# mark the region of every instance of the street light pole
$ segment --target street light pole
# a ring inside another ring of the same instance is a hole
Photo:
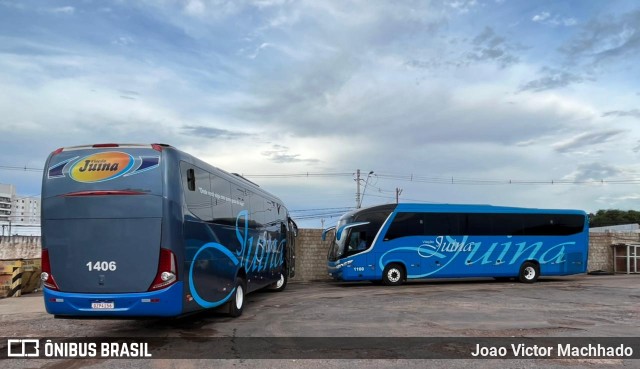
[[[374,171],[370,171],[366,179],[364,188],[361,196],[357,208],[361,208],[362,203],[368,184],[369,179],[372,174],[374,174]]]

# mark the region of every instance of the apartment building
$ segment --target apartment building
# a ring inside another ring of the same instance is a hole
[[[30,196],[21,196],[16,194],[15,186],[11,184],[0,184],[0,235],[40,235],[40,224],[41,204],[40,197]]]

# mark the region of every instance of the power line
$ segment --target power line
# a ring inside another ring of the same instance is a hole
[[[295,178],[310,177],[308,178],[315,177],[340,177],[351,176],[355,173],[350,172],[322,173],[315,173],[308,172],[304,173],[299,173],[277,174],[241,174],[245,177],[262,178]]]
[[[640,184],[640,179],[629,179],[609,180],[605,179],[597,180],[567,180],[541,179],[537,180],[527,179],[487,179],[455,177],[432,177],[410,174],[406,175],[398,174],[389,174],[379,173],[375,175],[382,179],[388,179],[412,182],[438,184],[463,185],[572,185],[595,184]]]
[[[351,210],[355,208],[353,207],[336,207],[332,208],[327,208],[307,209],[301,209],[291,210],[288,212],[304,212],[317,211],[336,210]]]
[[[409,174],[398,174],[380,173],[376,172],[373,176],[382,179],[434,184],[463,185],[582,185],[603,184],[622,185],[629,184],[631,185],[640,184],[640,178],[615,179],[585,180],[553,179],[491,179],[455,177],[422,176],[411,173]],[[263,178],[324,178],[353,176],[355,172],[305,172],[301,173],[243,174],[244,177]],[[0,165],[0,170],[24,171],[29,172],[42,172],[43,168],[36,168],[24,166],[14,166]]]
[[[23,171],[34,172],[41,172],[44,170],[40,168],[35,168],[24,166],[25,167],[9,166],[0,165],[0,169],[5,170]]]

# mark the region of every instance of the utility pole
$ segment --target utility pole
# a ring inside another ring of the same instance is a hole
[[[399,201],[399,197],[403,190],[404,189],[396,188],[396,202],[398,205]]]
[[[360,169],[357,169],[356,176],[356,183],[357,187],[356,194],[356,208],[360,208]]]

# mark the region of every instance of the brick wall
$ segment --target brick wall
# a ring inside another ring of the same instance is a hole
[[[630,243],[638,243],[640,240],[640,235],[635,233],[617,233],[591,233],[590,236],[589,259],[588,264],[588,271],[592,271],[601,270],[609,272],[613,272],[613,253],[611,245],[613,244]]]
[[[321,241],[322,230],[318,229],[300,229],[296,241],[296,275],[293,281],[329,280],[330,278],[327,273],[326,263],[330,242],[329,240],[325,241]]]

